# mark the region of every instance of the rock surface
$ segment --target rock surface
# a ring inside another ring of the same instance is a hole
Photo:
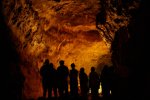
[[[57,68],[59,60],[65,60],[65,64],[70,68],[70,65],[72,62],[75,63],[78,70],[82,67],[85,67],[87,75],[89,74],[91,66],[95,66],[97,69],[97,71],[100,71],[104,64],[111,64],[110,53],[109,48],[110,50],[110,41],[108,41],[103,32],[96,28],[95,23],[96,25],[96,16],[100,9],[99,0],[62,0],[59,2],[52,0],[8,0],[3,0],[3,13],[5,17],[7,25],[9,26],[13,33],[12,35],[12,39],[15,43],[15,47],[20,56],[20,64],[22,71],[26,78],[24,90],[24,94],[26,98],[36,98],[42,95],[41,80],[39,74],[39,70],[43,63],[46,58],[53,62],[56,68]],[[113,9],[107,9],[107,15],[106,20],[108,24],[100,26],[106,34],[108,34],[113,38],[116,31],[122,26],[128,26],[129,16],[125,15],[126,14],[121,15],[117,15],[116,9],[109,6]],[[109,32],[106,32],[106,29],[109,29]]]

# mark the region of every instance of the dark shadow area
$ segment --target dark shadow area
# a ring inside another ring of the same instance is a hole
[[[148,44],[150,30],[149,29],[150,17],[150,13],[148,13],[150,8],[149,3],[146,1],[148,0],[142,0],[142,3],[140,8],[135,14],[133,11],[133,18],[130,23],[129,26],[129,32],[131,37],[129,40],[129,44],[128,53],[129,57],[127,61],[127,66],[129,67],[130,73],[130,77],[129,84],[130,91],[130,95],[132,95],[132,98],[139,98],[145,100],[149,98],[150,98],[149,96],[150,84],[149,86],[150,81],[149,66],[149,59],[148,61],[149,55],[149,42]]]
[[[115,67],[118,79],[117,80],[118,87],[117,85],[116,90],[117,88],[116,95],[116,99],[123,100],[131,100],[135,99],[144,100],[148,100],[149,98],[150,82],[149,65],[149,60],[148,62],[149,54],[149,46],[148,39],[149,41],[149,36],[148,36],[150,31],[149,28],[150,19],[149,8],[150,7],[148,1],[146,0],[141,0],[141,4],[138,10],[133,10],[129,12],[132,17],[131,18],[128,26],[123,28],[123,27],[116,32],[118,32],[115,36],[114,40],[112,43],[112,61]]]
[[[2,77],[1,80],[1,90],[2,96],[1,98],[5,99],[5,100],[10,98],[14,100],[21,100],[21,95],[22,97],[21,91],[23,83],[22,82],[24,81],[24,77],[22,75],[20,68],[20,66],[18,66],[19,61],[19,57],[15,49],[15,47],[11,39],[11,31],[8,27],[5,22],[5,19],[2,13],[3,7],[1,2],[3,1],[1,0],[0,3],[0,44],[1,48],[0,53],[1,60],[0,58],[1,69],[0,76]]]

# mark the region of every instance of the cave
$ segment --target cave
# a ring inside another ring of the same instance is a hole
[[[53,63],[55,68],[57,68],[60,60],[64,60],[66,65],[70,69],[71,63],[75,63],[78,71],[82,67],[84,67],[87,74],[89,74],[92,66],[96,67],[96,71],[100,74],[102,69],[104,65],[115,66],[116,72],[120,79],[118,82],[118,92],[117,96],[121,98],[126,96],[126,100],[136,98],[139,96],[142,100],[148,97],[149,86],[150,80],[148,69],[148,65],[149,65],[147,60],[148,56],[148,39],[149,26],[148,28],[150,15],[149,14],[149,6],[146,0],[129,0],[126,2],[123,0],[108,0],[104,3],[100,3],[105,0],[33,0],[2,0],[0,3],[0,33],[1,53],[2,81],[3,85],[1,86],[5,89],[0,90],[5,94],[3,98],[17,98],[15,93],[19,76],[24,75],[23,92],[23,100],[38,99],[42,94],[42,88],[41,79],[39,71],[45,59],[49,59]],[[101,10],[105,9],[105,23],[100,23],[98,22],[101,16],[99,13]],[[122,3],[115,4],[115,1],[119,1]],[[121,34],[121,35],[117,37],[117,34]],[[125,31],[120,29],[125,28]]]

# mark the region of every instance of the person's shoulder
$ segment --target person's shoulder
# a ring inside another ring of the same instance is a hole
[[[65,64],[64,67],[68,68]]]
[[[70,73],[72,73],[72,69],[68,71],[70,71]]]
[[[56,68],[59,69],[61,67],[59,66]]]
[[[56,69],[56,70],[60,70],[60,66],[59,65]]]
[[[41,70],[46,66],[42,65],[40,69]]]
[[[67,66],[65,64],[64,67],[68,70],[69,70]]]
[[[92,72],[90,72],[89,75],[92,75]]]
[[[79,71],[76,69],[75,70],[78,74]]]

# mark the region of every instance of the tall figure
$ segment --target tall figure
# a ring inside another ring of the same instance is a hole
[[[85,72],[84,68],[82,67],[80,68],[79,77],[80,83],[81,95],[83,99],[83,100],[87,100],[88,92],[89,91],[88,84],[88,77],[86,73]]]
[[[57,69],[58,81],[58,89],[60,97],[61,98],[65,96],[68,96],[68,81],[69,71],[68,67],[64,65],[64,60],[60,60],[59,63],[60,64]]]
[[[98,98],[98,91],[100,83],[100,79],[98,74],[95,70],[95,67],[91,67],[91,71],[89,75],[89,87],[91,88],[92,100],[94,100]]]
[[[55,73],[52,62],[51,64],[49,64],[49,60],[47,59],[46,59],[40,70],[40,74],[42,78],[42,82],[43,92],[43,98],[46,99],[46,95],[48,91],[48,98],[51,98],[52,96],[52,91],[53,83],[54,71]]]
[[[78,72],[76,68],[75,70],[75,65],[73,62],[71,65],[72,70],[71,68],[69,76],[70,78],[70,92],[72,97],[77,97],[78,95]]]
[[[110,95],[110,82],[111,84],[110,79],[110,71],[108,70],[110,70],[108,66],[109,65],[104,65],[104,66],[101,73],[101,78],[102,90],[102,94],[104,98],[108,98]]]
[[[57,72],[53,65],[53,63],[51,63],[49,64],[50,68],[50,77],[49,77],[51,82],[50,82],[49,86],[50,88],[49,97],[52,97],[52,90],[54,93],[54,98],[57,98]]]

